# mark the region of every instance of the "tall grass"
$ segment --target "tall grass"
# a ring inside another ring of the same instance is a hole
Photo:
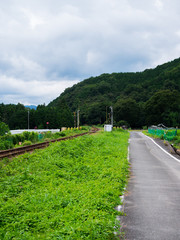
[[[129,134],[126,132],[120,132],[116,131],[111,133],[101,133],[91,136],[84,136],[77,139],[52,144],[51,146],[43,150],[39,150],[31,154],[26,154],[10,161],[4,159],[0,164],[0,173],[1,177],[0,184],[0,239],[10,240],[11,239],[17,240],[58,239],[103,239],[114,239],[114,233],[119,227],[119,223],[116,219],[117,212],[114,207],[120,204],[120,200],[119,196],[122,194],[124,187],[127,182],[128,170],[127,151]]]

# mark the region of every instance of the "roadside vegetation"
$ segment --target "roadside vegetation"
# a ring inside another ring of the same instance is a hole
[[[91,239],[96,240],[115,239],[114,232],[118,232],[120,226],[115,217],[119,214],[114,208],[120,204],[120,195],[122,195],[128,178],[128,165],[127,154],[129,132],[119,129],[109,133],[100,132],[94,135],[88,135],[80,137],[76,139],[53,143],[47,148],[42,150],[38,150],[31,154],[25,154],[11,160],[4,159],[0,164],[0,173],[1,177],[0,184],[0,239],[8,240],[11,239],[34,240],[41,239],[45,240],[60,239]]]
[[[155,138],[159,138],[163,140],[169,141],[170,144],[173,144],[174,147],[178,149],[180,149],[180,129],[177,130],[177,134],[175,137],[172,133],[172,137],[171,135],[171,131],[169,131],[169,136],[164,135],[163,131],[162,134],[158,133],[159,134],[152,134],[150,133],[146,130],[143,131],[144,134],[151,137]]]
[[[25,146],[40,142],[49,141],[55,139],[57,139],[63,137],[71,136],[85,132],[88,132],[90,129],[90,127],[80,127],[80,129],[74,128],[67,128],[67,130],[60,132],[53,133],[49,131],[49,132],[40,133],[34,132],[28,132],[26,131],[21,134],[15,134],[13,135],[9,133],[2,136],[0,136],[0,150],[4,150],[14,148],[21,146]]]
[[[180,129],[178,130],[177,131],[177,136],[175,136],[172,142],[173,143],[175,148],[180,149]]]

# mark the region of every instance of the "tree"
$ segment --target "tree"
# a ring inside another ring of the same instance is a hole
[[[3,122],[0,122],[0,136],[2,136],[9,132],[9,128],[8,125]]]
[[[119,99],[116,103],[114,107],[114,117],[116,122],[118,122],[122,120],[126,121],[132,128],[137,127],[139,127],[139,122],[140,110],[139,106],[134,99],[130,98],[125,98],[123,99]]]
[[[170,126],[174,126],[174,127],[179,123],[180,115],[180,94],[178,91],[174,90],[173,91],[169,90],[162,90],[157,92],[146,102],[145,107],[146,119],[146,123],[149,125],[162,123],[165,125]]]

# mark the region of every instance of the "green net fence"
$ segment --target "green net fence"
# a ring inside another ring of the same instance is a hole
[[[172,129],[170,129],[166,128],[168,129],[163,129],[152,127],[154,128],[150,127],[148,129],[148,133],[153,134],[151,135],[155,135],[161,138],[163,137],[163,139],[170,141],[174,139],[174,138],[177,134],[177,130],[175,129],[170,128]]]

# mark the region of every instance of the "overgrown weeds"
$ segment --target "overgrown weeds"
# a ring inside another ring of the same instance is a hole
[[[115,131],[111,133],[102,133],[92,136],[85,136],[75,139],[51,144],[48,148],[42,150],[38,150],[31,154],[25,154],[17,158],[7,164],[6,160],[0,161],[0,173],[1,177],[0,184],[0,239],[24,239],[28,240],[47,239],[103,239],[114,239],[114,232],[119,230],[119,223],[116,219],[117,212],[114,207],[120,204],[120,197],[127,181],[128,171],[127,150],[129,133]]]
[[[26,131],[20,134],[15,134],[13,135],[9,134],[2,136],[0,136],[0,150],[4,150],[20,146],[23,145],[21,146],[27,145],[27,140],[30,144],[31,141],[31,144],[45,141],[49,141],[55,139],[56,139],[67,136],[71,136],[88,131],[89,131],[89,127],[87,126],[88,127],[83,127],[80,129],[74,129],[72,128],[62,132],[58,132],[54,133],[50,132],[51,131],[39,133],[35,132],[30,132]]]

